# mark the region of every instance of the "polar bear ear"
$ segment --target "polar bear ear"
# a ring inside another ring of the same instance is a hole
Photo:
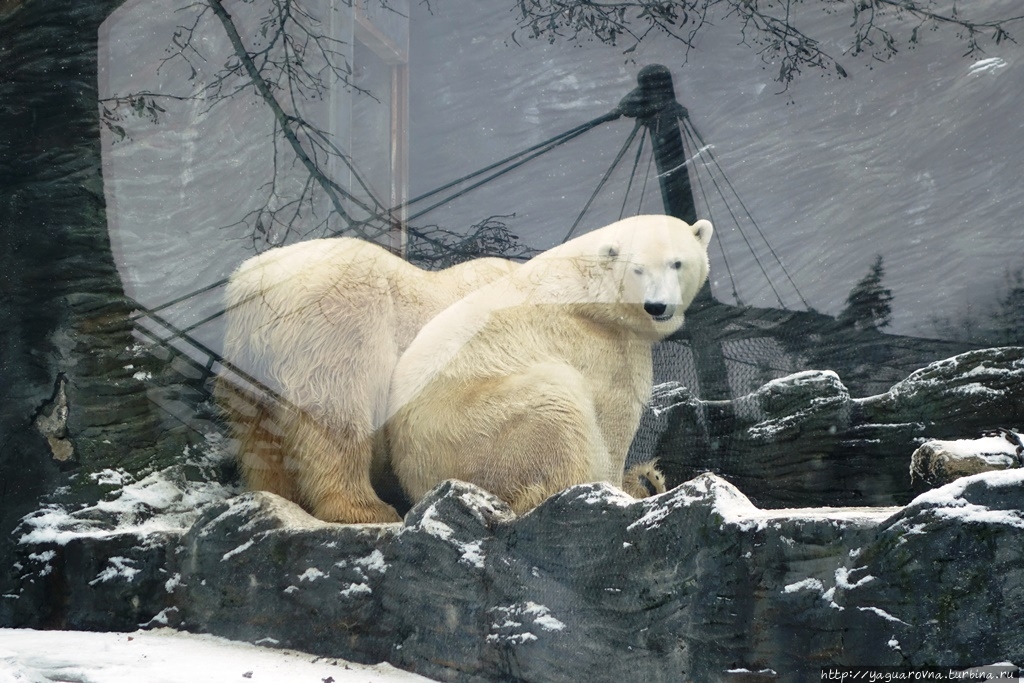
[[[599,253],[602,259],[606,259],[612,261],[618,257],[620,253],[620,246],[614,242],[609,244],[606,244],[600,248]]]
[[[711,222],[705,219],[699,220],[691,226],[695,236],[705,249],[708,248],[713,232],[713,227]]]

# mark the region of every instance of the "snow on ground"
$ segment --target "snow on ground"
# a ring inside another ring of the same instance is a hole
[[[396,669],[387,664],[369,666],[288,650],[275,650],[210,636],[189,634],[167,629],[130,633],[107,633],[0,629],[0,683],[140,683],[232,683],[403,683],[426,682],[430,679]]]

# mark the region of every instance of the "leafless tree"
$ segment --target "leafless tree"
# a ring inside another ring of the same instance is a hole
[[[741,42],[752,47],[766,64],[779,68],[775,78],[786,87],[806,69],[822,70],[843,77],[849,75],[834,53],[824,48],[822,41],[800,30],[798,18],[815,8],[830,14],[850,16],[851,38],[841,54],[851,56],[866,55],[873,59],[888,60],[904,46],[912,47],[920,41],[922,32],[949,27],[964,44],[965,55],[978,55],[988,43],[996,45],[1013,40],[1008,28],[1024,19],[1024,15],[977,19],[977,7],[964,14],[955,1],[939,3],[935,0],[635,0],[594,2],[589,0],[518,0],[518,34],[552,41],[563,39],[574,41],[596,40],[622,46],[628,54],[651,34],[665,34],[683,43],[688,56],[701,29],[715,16],[738,21]]]
[[[520,243],[518,236],[512,233],[504,220],[515,216],[495,215],[487,218],[471,227],[467,236],[436,225],[431,225],[417,228],[410,234],[408,252],[411,261],[424,268],[438,270],[484,255],[498,255],[515,260],[527,260],[538,252]]]
[[[261,5],[256,34],[246,37],[221,0],[201,0],[182,9],[187,18],[176,27],[161,67],[173,64],[184,67],[196,89],[185,97],[146,92],[113,97],[102,101],[105,124],[120,138],[126,136],[120,122],[127,116],[143,116],[155,122],[164,111],[159,102],[164,98],[202,100],[209,110],[227,99],[255,94],[273,114],[273,169],[263,194],[264,200],[240,219],[256,246],[275,246],[297,235],[347,231],[371,240],[390,229],[386,207],[363,200],[332,179],[327,170],[332,159],[348,166],[358,178],[349,156],[334,143],[329,132],[316,125],[307,114],[310,103],[323,100],[334,86],[370,95],[355,85],[342,41],[328,35],[323,19],[307,9],[299,0],[269,0]],[[220,25],[230,44],[231,55],[207,81],[203,77],[209,70],[210,56],[204,51],[201,31],[211,31],[210,22]],[[373,218],[356,220],[352,214],[357,209]],[[245,5],[254,5],[254,0],[240,0]],[[297,165],[299,174],[288,172]]]
[[[328,35],[324,21],[299,0],[264,0],[258,5],[261,15],[254,35],[244,35],[239,23],[220,0],[200,0],[182,9],[187,16],[175,29],[161,67],[173,64],[184,67],[196,89],[187,95],[170,95],[145,91],[110,97],[101,101],[103,122],[119,141],[129,137],[123,124],[129,117],[142,117],[156,124],[166,112],[161,100],[201,100],[208,110],[231,98],[255,94],[273,114],[272,170],[263,192],[263,200],[237,221],[256,251],[275,246],[294,238],[346,234],[374,240],[394,229],[398,222],[395,211],[375,196],[350,158],[326,130],[316,124],[307,113],[335,87],[370,98],[374,94],[356,85],[343,42]],[[407,226],[412,246],[410,254],[425,264],[453,262],[481,255],[509,255],[529,253],[494,216],[477,224],[464,236],[433,226],[422,228]],[[231,56],[207,81],[202,77],[209,71],[210,57],[204,52],[201,31],[209,31],[211,20],[220,25],[229,40]],[[330,170],[340,162],[362,191],[357,193],[339,183]],[[240,0],[242,4],[255,6],[256,0]],[[350,8],[353,0],[342,0]]]

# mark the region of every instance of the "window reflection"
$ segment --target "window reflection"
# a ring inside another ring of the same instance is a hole
[[[127,293],[140,305],[139,328],[193,362],[202,378],[218,368],[223,332],[222,286],[232,269],[255,253],[314,237],[354,234],[376,241],[431,269],[483,254],[523,259],[570,236],[636,213],[687,212],[686,218],[710,217],[716,224],[709,292],[692,308],[685,331],[656,350],[655,383],[676,383],[704,402],[742,399],[775,379],[808,369],[834,371],[854,398],[879,394],[927,363],[981,346],[1019,342],[1020,270],[1004,248],[1014,240],[1021,200],[1007,170],[1020,151],[1017,137],[993,134],[1017,104],[1003,85],[1011,73],[999,59],[971,63],[932,43],[855,78],[773,82],[771,75],[750,66],[749,48],[721,39],[726,28],[708,25],[700,69],[681,66],[678,41],[652,34],[627,59],[609,45],[514,39],[489,8],[462,1],[442,6],[310,3],[289,20],[262,3],[229,4],[232,23],[269,89],[255,88],[223,19],[206,5],[160,9],[136,0],[121,7],[103,26],[100,57],[105,179],[112,244]],[[687,201],[667,200],[662,181],[673,170],[658,163],[655,127],[619,109],[645,64],[670,64],[678,115]],[[641,433],[636,448],[650,452],[658,439]],[[302,65],[277,59],[302,53]]]

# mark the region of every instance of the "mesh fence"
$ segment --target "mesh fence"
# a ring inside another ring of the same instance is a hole
[[[838,375],[852,397],[865,397],[883,393],[916,370],[935,361],[951,357],[977,347],[961,343],[884,334],[875,329],[857,329],[842,325],[832,317],[815,313],[734,307],[722,304],[715,304],[689,318],[683,334],[658,345],[654,349],[654,389],[651,406],[645,413],[628,460],[635,463],[655,456],[660,435],[667,429],[663,409],[674,402],[699,400],[709,402],[730,401],[754,392],[769,381],[807,370],[832,370]],[[699,354],[694,354],[695,337],[704,345]],[[694,328],[702,326],[701,334],[696,334]],[[717,411],[700,411],[711,416]],[[700,368],[702,358],[708,367]]]

